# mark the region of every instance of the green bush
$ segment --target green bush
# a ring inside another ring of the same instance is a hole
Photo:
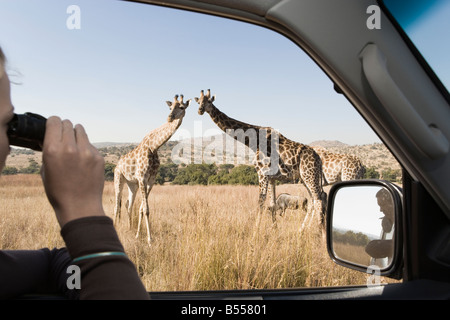
[[[259,182],[258,176],[256,171],[254,167],[252,166],[244,165],[240,165],[232,169],[228,176],[228,184],[254,185],[257,185]]]
[[[210,184],[211,185],[238,184],[245,185],[254,185],[258,184],[258,177],[256,171],[253,166],[244,165],[234,166],[229,164],[221,165],[218,167],[214,164],[190,164],[183,168],[180,168],[177,173],[175,178],[173,179],[173,183],[181,185],[186,184],[193,185],[197,184],[206,185]]]
[[[179,170],[178,173],[173,181],[173,184],[186,185],[184,184],[194,185],[198,184],[203,185],[207,185],[209,177],[215,175],[217,171],[217,168],[215,164],[190,164],[185,167]]]
[[[105,164],[105,180],[108,181],[113,181],[114,179],[114,170],[116,166],[117,165],[107,162]]]
[[[382,173],[383,179],[392,182],[396,182],[400,180],[401,180],[402,176],[401,170],[397,169],[396,170],[392,169],[388,168],[390,169],[383,170]]]
[[[8,167],[4,167],[2,171],[2,175],[13,175],[18,173],[20,171],[17,168],[13,167],[12,167],[6,166]]]
[[[371,168],[366,168],[366,170],[364,178],[367,179],[379,179],[380,175],[379,173],[375,167],[369,167]]]
[[[29,159],[29,166],[25,168],[20,169],[18,173],[29,174],[39,174],[40,172],[40,165],[33,159]]]
[[[169,164],[163,164],[159,167],[158,172],[156,178],[156,183],[163,185],[166,182],[172,182],[175,178],[177,175],[178,171],[178,167],[176,164],[172,163],[167,163]]]

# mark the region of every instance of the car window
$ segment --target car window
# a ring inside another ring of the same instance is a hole
[[[365,167],[364,178],[380,178],[401,184],[401,168],[395,159],[345,97],[334,90],[332,82],[308,56],[288,39],[272,31],[242,22],[191,12],[120,1],[33,1],[3,0],[0,4],[0,44],[8,59],[7,69],[12,81],[12,99],[16,113],[33,112],[46,116],[56,115],[84,125],[90,139],[105,157],[105,177],[104,208],[113,219],[115,206],[114,171],[122,156],[136,147],[152,130],[159,130],[155,136],[167,136],[167,142],[157,146],[160,166],[148,199],[151,242],[149,246],[145,226],[136,237],[141,196],[137,195],[131,214],[131,228],[125,206],[128,190],[124,187],[120,221],[115,225],[129,257],[135,264],[148,291],[253,289],[340,286],[366,283],[366,275],[333,264],[315,225],[311,232],[298,232],[312,199],[296,175],[276,184],[276,196],[287,194],[297,196],[297,205],[286,202],[277,204],[275,219],[266,211],[259,213],[259,180],[254,165],[252,151],[230,141],[207,111],[201,116],[196,98],[209,97],[220,111],[236,121],[277,130],[287,139],[330,152],[333,164],[344,154],[358,157]],[[2,209],[0,223],[0,249],[30,249],[64,246],[52,214],[38,175],[41,162],[41,153],[13,147],[0,181]],[[167,126],[171,106],[182,101],[185,105],[190,98],[190,103],[178,128],[171,135]]]
[[[450,51],[450,46],[449,42],[435,35],[448,31],[450,27],[450,22],[448,18],[450,15],[450,2],[443,0],[432,0],[434,1],[419,0],[409,1],[407,6],[403,5],[398,1],[388,0],[384,0],[383,2],[388,10],[396,20],[419,51],[448,90],[450,86],[450,63],[447,58]]]

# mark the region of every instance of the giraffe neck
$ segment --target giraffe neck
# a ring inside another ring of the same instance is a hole
[[[216,124],[219,128],[225,132],[227,131],[225,130],[236,130],[241,129],[245,130],[249,129],[253,129],[257,130],[262,128],[262,127],[242,122],[229,117],[212,104],[211,108],[208,112],[211,118]]]
[[[239,121],[229,117],[212,104],[211,103],[211,108],[207,111],[212,119],[221,130],[228,134],[236,140],[243,142],[246,146],[255,151],[261,147],[261,143],[267,143],[267,147],[263,148],[266,150],[270,149],[272,134],[275,131],[269,127],[265,127],[254,125]],[[282,135],[277,132],[276,134],[276,138],[280,142],[285,139]],[[229,130],[235,130],[230,132]],[[236,130],[242,130],[240,132]]]
[[[180,118],[175,120],[164,124],[158,128],[152,131],[146,136],[144,138],[142,142],[143,147],[149,148],[152,152],[156,152],[161,146],[169,140],[181,124],[182,120]]]

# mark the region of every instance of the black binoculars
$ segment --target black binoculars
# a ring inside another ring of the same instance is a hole
[[[14,114],[13,118],[8,124],[8,128],[7,135],[9,140],[9,144],[15,146],[29,148],[36,151],[42,151],[42,147],[45,135],[46,125],[47,119],[40,115],[32,113],[26,113],[22,114]]]

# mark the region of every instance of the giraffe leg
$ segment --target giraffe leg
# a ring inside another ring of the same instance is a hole
[[[148,197],[150,192],[153,186],[154,182],[155,179],[153,178],[147,186],[146,193],[146,206],[145,217],[146,221],[147,237],[147,241],[150,246],[151,241],[150,230],[149,218],[149,214]]]
[[[259,210],[260,214],[262,214],[264,210],[264,206],[266,199],[268,188],[268,183],[269,181],[267,177],[265,176],[261,177],[260,176],[259,187]]]
[[[147,237],[147,241],[150,246],[151,244],[150,227],[149,222],[149,216],[147,213],[145,216],[146,221]]]
[[[305,216],[299,230],[301,234],[305,228],[305,227],[309,228],[311,224],[311,222],[314,218],[314,214],[316,210],[315,200],[314,199],[311,201],[311,205],[308,205]]]
[[[139,235],[142,219],[145,216],[146,227],[147,231],[147,241],[150,246],[151,238],[150,234],[149,217],[149,209],[148,205],[147,198],[143,198],[139,212],[138,229],[137,227],[136,240],[139,236]]]
[[[137,229],[136,236],[136,240],[139,236],[141,226],[142,218],[144,215],[145,207],[147,206],[147,202],[145,198],[141,201],[141,204],[139,210],[139,216]]]
[[[141,221],[142,217],[142,202],[141,205],[139,209],[138,225],[137,228],[136,238],[138,238],[140,230]]]
[[[309,218],[308,227],[309,227],[317,214],[319,221],[319,226],[323,227],[323,221],[324,211],[326,204],[326,194],[323,190],[322,185],[322,164],[320,159],[317,154],[312,154],[311,157],[305,157],[300,166],[300,174],[301,178],[304,182],[307,189],[312,199],[312,205],[308,210],[299,232],[302,232]]]
[[[304,220],[300,228],[300,233],[303,232],[305,225],[309,217],[310,211],[311,210],[307,210]]]
[[[128,183],[128,201],[127,199],[126,205],[128,216],[128,224],[129,228],[131,228],[132,222],[132,209],[137,193],[138,185],[134,183]]]
[[[136,234],[136,238],[138,238],[140,231],[141,224],[142,220],[142,217],[144,214],[145,207],[148,206],[147,201],[146,194],[147,194],[146,190],[146,186],[143,182],[139,182],[139,190],[141,194],[141,203],[139,209],[139,216],[137,230]]]
[[[300,177],[301,175],[300,182],[298,183],[302,184],[303,183],[306,188],[308,193],[312,200],[311,203],[313,204],[309,204],[303,221],[299,231],[301,232],[299,233],[303,232],[304,228],[310,217],[310,215],[314,210],[314,199],[313,194],[312,194],[307,182],[302,176],[302,171],[300,171]]]
[[[327,195],[323,190],[320,196],[320,199],[321,207],[319,212],[323,213],[318,217],[320,218],[319,222],[321,227],[321,231],[324,238],[326,235],[326,212],[328,198],[327,200]]]
[[[320,231],[323,235],[324,234],[325,228],[325,217],[324,213],[326,207],[327,197],[326,193],[322,191],[323,192],[319,195],[320,194],[315,194],[313,198],[313,203],[312,214],[308,223],[307,229],[308,228],[310,228],[313,221],[316,220],[318,227],[319,225]],[[302,231],[306,223],[307,218],[305,216],[305,219],[300,230],[301,231]],[[310,211],[308,211],[307,216],[309,212]]]
[[[117,224],[120,219],[121,205],[121,201],[123,182],[124,184],[124,178],[117,168],[114,172],[114,179],[115,197],[114,218],[114,223]]]
[[[272,222],[275,223],[276,223],[276,202],[275,204],[276,196],[276,189],[275,180],[271,179],[269,182],[268,187],[268,191],[270,199],[269,202],[269,209],[271,213],[272,217]]]
[[[139,215],[138,226],[136,236],[138,239],[140,230],[142,219],[145,215],[146,226],[147,232],[147,241],[150,246],[151,238],[150,232],[149,217],[149,216],[148,196],[153,185],[153,183],[149,184],[151,185],[145,185],[143,184],[139,186],[139,190],[141,191],[141,195],[142,199],[141,204],[139,211]]]
[[[258,199],[259,206],[259,214],[257,214],[257,216],[255,220],[255,225],[254,229],[253,236],[254,239],[258,237],[260,230],[260,225],[262,214],[264,210],[264,205],[266,198],[267,191],[268,185],[268,178],[258,173],[259,179],[259,201]]]

